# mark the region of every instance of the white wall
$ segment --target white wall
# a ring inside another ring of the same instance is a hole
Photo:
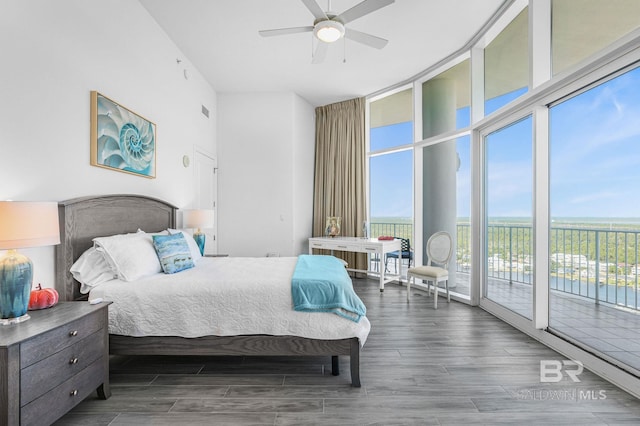
[[[218,236],[218,252],[236,256],[265,256],[270,253],[286,256],[296,255],[305,250],[306,240],[311,234],[313,179],[314,126],[313,107],[294,93],[250,93],[246,94],[218,94],[218,215],[219,219]]]
[[[312,236],[313,224],[313,201],[315,158],[315,108],[297,95],[294,99],[294,114],[293,119],[294,131],[292,149],[294,156],[292,175],[294,205],[293,206],[293,240],[294,254],[308,253],[308,238]]]
[[[125,0],[25,0],[0,2],[0,199],[58,201],[79,196],[113,193],[136,193],[162,198],[181,208],[188,207],[194,202],[193,167],[182,167],[183,154],[193,155],[195,144],[216,153],[216,93],[137,1]],[[157,179],[150,179],[95,167],[89,165],[90,92],[96,90],[157,124]],[[21,250],[34,262],[34,281],[52,288],[54,274],[53,247]],[[202,104],[210,110],[210,120],[201,114]],[[189,79],[183,76],[186,67]]]

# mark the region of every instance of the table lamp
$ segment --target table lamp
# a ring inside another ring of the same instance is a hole
[[[183,227],[196,229],[193,235],[202,255],[204,255],[205,241],[205,234],[201,232],[201,228],[212,228],[214,224],[214,211],[210,209],[192,209],[192,210],[183,210]]]
[[[8,325],[25,321],[30,318],[27,312],[32,285],[33,267],[31,260],[27,257],[17,252],[16,249],[60,244],[58,213],[58,204],[54,202],[24,202],[0,201],[0,250],[8,250],[0,259],[0,325]]]

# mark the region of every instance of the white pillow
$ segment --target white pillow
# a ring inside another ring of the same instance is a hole
[[[153,245],[152,236],[143,232],[137,233],[116,235],[109,237],[99,237],[93,239],[95,246],[101,248],[104,252],[106,256],[106,260],[117,270],[118,278],[125,281],[134,281],[140,278],[162,272],[161,266]]]
[[[202,255],[199,248],[192,235],[184,231],[176,229],[168,229],[169,235],[174,235],[178,233],[182,233],[188,244],[193,262],[197,263],[198,260],[202,258]]]
[[[104,253],[95,247],[91,247],[82,254],[71,267],[70,271],[72,275],[81,285],[80,292],[84,294],[89,293],[92,288],[104,282],[112,280],[118,277],[117,272],[109,264],[105,258]]]
[[[153,236],[154,235],[169,235],[169,234],[168,230],[163,230],[163,231],[151,233],[148,233],[148,234]],[[139,228],[138,227],[137,233],[147,233],[147,232]]]

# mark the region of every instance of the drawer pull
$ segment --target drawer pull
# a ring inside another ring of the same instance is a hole
[[[69,336],[72,337],[77,336],[78,332],[77,330],[74,330],[69,332]]]
[[[345,246],[336,246],[339,248],[345,248],[345,249],[349,247]]]
[[[77,395],[78,394],[78,390],[76,389],[74,389],[74,390],[70,392],[70,396],[72,396],[72,397]]]
[[[69,361],[69,364],[76,364],[78,363],[78,359],[77,357],[73,357],[75,358],[71,358]]]
[[[365,250],[372,251],[376,251],[376,248],[373,248],[365,247]]]

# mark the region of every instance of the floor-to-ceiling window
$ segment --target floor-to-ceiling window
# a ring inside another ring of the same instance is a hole
[[[553,106],[550,110],[550,205],[551,209],[550,268],[551,307],[549,325],[553,329],[611,357],[630,364],[640,372],[640,294],[640,264],[638,245],[640,238],[640,68],[635,68]],[[607,307],[624,307],[615,312]],[[568,296],[577,296],[580,304],[573,300]]]
[[[375,237],[384,235],[408,239],[413,251],[413,153],[410,147],[413,142],[413,100],[412,89],[405,89],[370,103],[369,156],[369,198],[370,236]],[[396,259],[380,259],[373,257],[371,267],[374,271],[381,266],[392,272],[397,271]],[[404,259],[405,264],[412,259]]]
[[[436,137],[435,141],[421,148],[422,163],[422,240],[424,244],[434,232],[445,231],[450,233],[454,242],[454,252],[449,267],[455,274],[450,274],[449,286],[452,291],[465,296],[469,296],[471,247],[470,230],[470,166],[470,136],[466,134],[444,140],[437,140],[438,135],[467,128],[470,124],[470,106],[471,102],[470,79],[470,60],[467,58],[422,83],[422,139],[428,141]],[[422,258],[427,259],[425,251]]]
[[[633,64],[640,64],[640,2],[636,0],[513,0],[461,51],[417,76],[405,94],[415,99],[410,112],[388,107],[384,115],[404,118],[381,122],[371,115],[369,164],[372,172],[381,175],[395,157],[415,165],[413,196],[415,221],[418,259],[425,263],[424,243],[432,232],[444,229],[456,234],[456,256],[449,269],[456,271],[454,289],[489,311],[549,343],[558,344],[558,334],[570,352],[580,347],[640,376],[640,339],[631,329],[640,329],[640,249],[640,213],[634,210],[640,178],[635,160],[640,156],[640,130],[635,130],[640,119],[640,78]],[[407,137],[398,143],[373,144],[384,126],[406,126]],[[379,94],[370,101],[372,115],[378,102],[404,92],[394,88],[388,96]],[[384,191],[373,194],[374,187],[383,188],[371,177],[371,212],[373,218],[375,196],[382,200]],[[610,364],[591,365],[607,376]]]

